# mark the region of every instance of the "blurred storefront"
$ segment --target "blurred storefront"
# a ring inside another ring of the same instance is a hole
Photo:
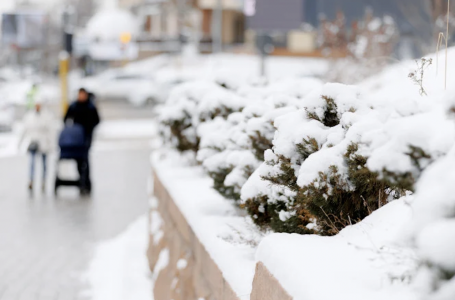
[[[138,39],[142,52],[177,52],[181,50],[182,43],[198,43],[201,52],[211,52],[213,20],[213,12],[217,7],[217,0],[119,0],[119,4],[122,9],[127,9],[135,14],[140,22],[141,32]],[[232,45],[244,43],[245,27],[245,18],[243,12],[244,7],[243,0],[222,0],[222,40],[224,45]]]
[[[252,46],[255,42],[257,35],[267,34],[272,37],[275,48],[274,54],[289,55],[314,55],[316,50],[316,34],[314,28],[310,26],[304,26],[306,15],[312,16],[317,14],[315,7],[310,7],[309,4],[315,4],[311,1],[295,0],[287,0],[285,4],[281,2],[272,0],[259,0],[254,3],[255,7],[249,17],[247,22],[248,32],[248,43]]]
[[[244,10],[244,1],[240,0],[221,0],[222,16],[222,43],[227,46],[239,44],[243,43],[245,39],[245,30],[246,28]],[[217,21],[214,18],[214,12],[217,8],[218,2],[217,0],[198,0],[198,6],[202,12],[203,17],[202,20],[202,42],[208,44],[212,43],[213,29],[214,27],[213,23]]]
[[[288,0],[284,3],[276,0],[246,0],[255,4],[254,8],[247,20],[248,36],[249,43],[254,44],[256,34],[267,34],[273,37],[276,54],[325,56],[329,52],[332,57],[348,56],[353,49],[349,49],[351,45],[357,38],[360,31],[373,39],[372,35],[377,35],[382,38],[387,37],[392,45],[380,46],[384,48],[393,48],[389,54],[409,53],[413,56],[418,56],[428,51],[428,45],[433,42],[434,20],[431,7],[440,14],[444,5],[440,0],[384,0],[380,1],[362,0]],[[397,35],[403,38],[398,40]]]

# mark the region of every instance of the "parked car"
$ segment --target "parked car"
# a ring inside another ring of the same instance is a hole
[[[126,100],[136,106],[143,106],[149,104],[154,104],[157,100],[157,89],[152,76],[144,75],[146,74],[136,73],[122,69],[110,69],[96,76],[83,78],[78,84],[80,88],[83,87],[97,95],[97,99],[106,100]],[[72,87],[75,89],[79,87]]]

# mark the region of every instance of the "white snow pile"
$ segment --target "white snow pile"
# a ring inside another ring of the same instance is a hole
[[[422,87],[407,76],[419,64],[405,62],[357,86],[311,82],[306,79],[248,83],[206,80],[187,84],[174,90],[161,113],[162,132],[180,152],[191,150],[204,169],[197,169],[198,176],[206,178],[204,184],[211,186],[226,199],[240,200],[240,206],[246,209],[254,223],[264,229],[279,232],[264,239],[257,250],[256,259],[262,261],[294,299],[331,299],[335,296],[345,299],[415,299],[448,300],[455,299],[455,202],[450,173],[455,164],[455,85],[444,91],[443,76],[436,76],[435,64],[425,69]],[[451,48],[448,59],[455,58],[455,50]],[[455,70],[449,65],[448,78]],[[290,235],[285,233],[298,233],[303,235]]]
[[[256,260],[262,262],[277,279],[285,290],[296,300],[330,300],[336,298],[341,299],[364,300],[383,300],[387,299],[406,300],[412,300],[419,299],[417,293],[409,288],[410,279],[416,268],[416,256],[411,249],[394,245],[393,240],[398,231],[409,222],[412,216],[411,208],[403,201],[396,201],[375,212],[360,223],[342,230],[336,237],[324,237],[312,235],[303,235],[273,234],[265,238],[261,243],[256,254]]]
[[[141,300],[153,300],[151,276],[146,256],[147,242],[147,217],[143,216],[129,226],[124,232],[114,239],[104,242],[97,246],[94,256],[86,273],[83,277],[90,285],[90,290],[86,293],[94,300],[126,300],[130,299]]]
[[[448,155],[442,158],[429,167],[425,171],[417,185],[417,191],[412,206],[414,217],[409,227],[411,241],[417,249],[421,264],[414,283],[416,290],[422,295],[426,295],[427,299],[436,300],[446,300],[455,299],[455,201],[453,168],[455,168],[455,148],[452,148]]]

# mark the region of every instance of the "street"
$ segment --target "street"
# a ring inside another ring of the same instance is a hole
[[[0,179],[3,183],[0,188],[0,300],[18,299],[41,300],[91,299],[86,292],[89,287],[81,275],[88,266],[96,243],[115,237],[132,222],[148,211],[147,180],[150,173],[149,160],[149,137],[142,136],[131,138],[116,135],[114,131],[111,136],[101,135],[95,139],[91,159],[91,169],[93,184],[93,191],[91,197],[81,198],[76,188],[61,188],[55,197],[52,188],[56,162],[55,156],[49,162],[50,172],[45,196],[38,187],[31,195],[27,189],[28,179],[28,157],[24,154],[17,156],[0,158]],[[150,109],[134,109],[121,103],[104,104],[100,105],[100,112],[106,123],[114,124],[118,120],[129,123],[123,119],[151,118]],[[70,165],[66,169],[73,171],[74,166]],[[103,128],[106,133],[110,128]]]

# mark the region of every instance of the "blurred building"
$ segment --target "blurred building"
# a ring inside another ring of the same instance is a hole
[[[142,52],[170,52],[179,51],[182,42],[198,42],[202,52],[211,51],[212,35],[212,30],[214,26],[213,12],[217,7],[217,0],[119,0],[119,4],[122,9],[126,9],[133,12],[137,17],[140,23],[141,33],[139,37],[139,41],[141,45]],[[243,43],[245,31],[245,18],[243,12],[243,0],[222,0],[223,15],[222,22],[222,40],[224,45],[228,46]]]
[[[231,45],[240,44],[244,42],[245,29],[244,0],[221,0],[222,14],[222,41],[224,45]],[[217,0],[198,0],[198,6],[202,13],[202,40],[206,42],[211,42],[212,36],[213,25],[216,20],[214,20],[214,12],[217,8],[218,2]]]
[[[179,23],[178,18],[179,14],[177,1],[171,0],[119,0],[119,5],[121,9],[129,10],[135,14],[140,24],[141,34],[140,32],[139,40],[146,41],[155,41],[178,40],[179,34]]]
[[[266,34],[272,36],[275,49],[274,54],[289,55],[323,56],[329,52],[331,56],[343,56],[352,54],[352,44],[360,34],[374,40],[373,35],[380,35],[383,40],[386,36],[390,43],[380,45],[381,53],[391,52],[398,57],[416,56],[429,51],[439,30],[435,25],[435,19],[441,16],[445,11],[446,0],[288,0],[284,1],[270,0],[119,0],[120,7],[134,13],[140,23],[141,32],[137,39],[143,52],[178,52],[181,48],[182,42],[198,41],[201,52],[210,52],[216,26],[221,21],[216,18],[216,11],[220,4],[222,9],[222,40],[225,50],[245,43],[249,49],[254,49],[257,35]],[[341,31],[334,34],[337,27]],[[375,50],[375,45],[370,45],[371,49]]]
[[[273,37],[276,49],[275,53],[285,54],[322,55],[318,50],[320,45],[321,31],[325,25],[334,25],[331,30],[337,30],[336,26],[344,32],[346,43],[350,42],[348,38],[355,30],[357,24],[365,20],[367,12],[371,14],[371,18],[379,18],[390,17],[394,22],[401,38],[397,42],[403,45],[396,45],[396,53],[400,52],[400,47],[405,47],[411,56],[417,56],[427,51],[433,40],[433,22],[431,1],[435,2],[436,8],[442,4],[437,0],[383,0],[379,1],[369,0],[289,0],[285,2],[273,0],[256,0],[254,14],[248,17],[247,25],[250,43],[254,42],[254,36],[260,33],[267,33]]]
[[[65,48],[65,40],[68,40],[69,35],[63,32],[72,33],[78,28],[84,27],[97,9],[98,0],[0,0],[0,12],[2,17],[1,38],[1,44],[0,53],[5,62],[12,66],[17,65],[20,67],[30,67],[36,71],[48,73],[54,73],[58,67],[58,55],[61,50]]]
[[[316,50],[316,34],[313,27],[304,27],[306,16],[311,15],[317,15],[316,7],[310,5],[313,1],[293,0],[288,0],[284,3],[279,1],[269,0],[256,1],[256,6],[253,14],[248,19],[247,25],[248,31],[248,40],[250,44],[254,44],[257,35],[262,34],[272,35],[276,54],[296,54],[298,53],[310,55]]]
[[[1,52],[3,63],[17,67],[22,70],[26,67],[29,71],[32,70],[36,72],[52,72],[58,64],[57,56],[61,46],[62,36],[59,25],[55,23],[50,10],[35,3],[31,4],[24,2],[17,2],[17,5],[10,7],[10,9],[2,11],[1,16]]]

